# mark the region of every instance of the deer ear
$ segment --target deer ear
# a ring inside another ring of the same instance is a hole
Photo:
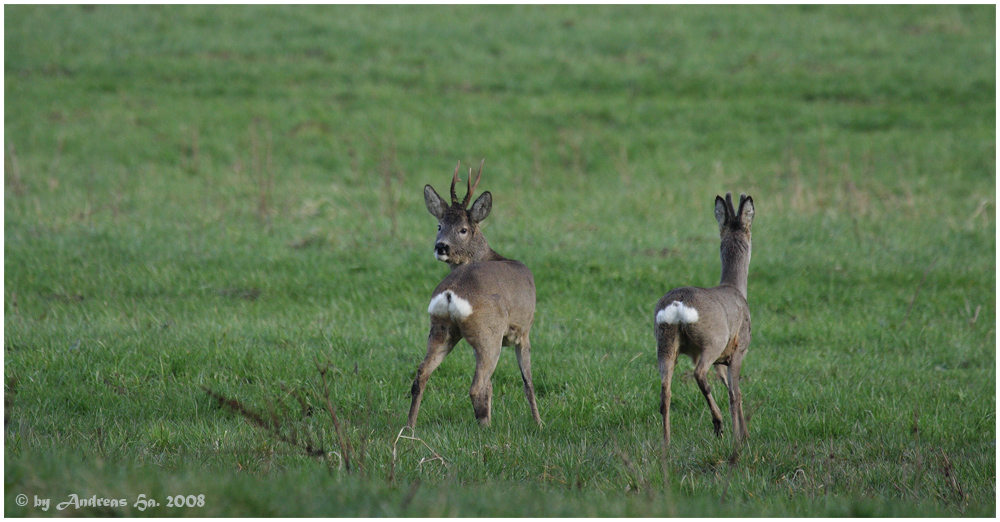
[[[432,187],[429,184],[424,187],[424,194],[425,204],[429,212],[437,218],[441,219],[448,207],[447,203],[440,197]]]
[[[754,205],[751,196],[741,195],[741,200],[738,213],[739,222],[746,228],[749,229],[754,216]]]
[[[715,216],[717,220],[721,229],[726,223],[728,218],[728,208],[725,200],[721,196],[717,196],[715,202]]]
[[[470,209],[469,215],[472,220],[477,223],[483,221],[490,213],[492,206],[492,196],[490,192],[486,191],[477,198]]]

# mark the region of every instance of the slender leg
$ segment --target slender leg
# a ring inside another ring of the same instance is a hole
[[[736,353],[729,366],[729,388],[730,410],[733,423],[734,437],[734,442],[733,451],[729,459],[731,464],[736,464],[739,460],[743,444],[748,437],[748,433],[742,407],[742,396],[739,386],[739,373],[741,368],[743,353]]]
[[[719,378],[722,382],[727,388],[727,390],[729,386],[728,381],[728,365],[715,365],[715,369]]]
[[[414,429],[424,389],[431,374],[441,363],[460,339],[460,335],[453,335],[448,324],[436,324],[432,323],[428,340],[427,353],[424,359],[417,369],[417,373],[411,389],[412,400],[407,423],[408,428]]]
[[[694,375],[697,383],[708,403],[712,415],[714,431],[716,435],[721,437],[722,433],[722,421],[721,412],[718,407],[711,394],[711,390],[707,378],[707,372],[712,363],[707,357],[701,356],[695,364]]]
[[[678,328],[674,325],[661,325],[656,328],[655,333],[657,341],[657,353],[659,370],[661,375],[661,399],[660,410],[663,422],[663,443],[664,453],[669,448],[670,438],[670,432],[669,411],[671,399],[671,382],[678,353]]]
[[[542,426],[542,421],[538,412],[532,380],[530,354],[530,341],[527,334],[523,336],[521,343],[515,346],[515,351],[523,382],[525,394],[528,401],[532,416],[538,426]]]
[[[470,391],[470,395],[477,420],[484,426],[489,426],[491,421],[492,384],[490,379],[497,365],[502,345],[502,337],[499,336],[495,338],[471,338],[467,339],[473,347],[476,359],[476,367]]]
[[[729,388],[730,410],[733,423],[734,433],[734,439],[738,445],[749,436],[742,408],[742,395],[739,388],[740,372],[742,363],[743,353],[738,353],[734,355],[729,366]]]

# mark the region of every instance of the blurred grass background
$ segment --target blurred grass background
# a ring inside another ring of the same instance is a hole
[[[439,6],[12,6],[5,8],[4,249],[5,515],[50,514],[12,503],[14,495],[137,497],[208,493],[209,507],[180,511],[96,510],[90,514],[489,516],[626,516],[995,515],[995,6]],[[431,257],[435,223],[420,198],[424,183],[445,191],[456,160],[470,166],[486,157],[481,189],[493,191],[496,205],[484,229],[494,249],[531,267],[539,289],[532,358],[545,431],[533,429],[512,355],[504,354],[494,378],[494,427],[478,429],[466,395],[473,367],[471,351],[460,345],[431,378],[416,435],[427,444],[395,438],[408,410],[410,381],[425,349],[427,298],[448,269]],[[682,285],[712,286],[718,282],[718,242],[711,201],[727,191],[751,193],[757,206],[749,292],[756,333],[743,372],[751,442],[739,466],[725,464],[731,438],[713,439],[703,398],[690,378],[675,379],[672,453],[661,462],[652,309],[665,290]],[[203,387],[230,396],[341,453],[325,405],[316,360],[330,362],[329,389],[363,469],[349,472],[340,454],[317,460],[216,404]]]

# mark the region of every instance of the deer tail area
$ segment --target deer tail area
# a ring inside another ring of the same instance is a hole
[[[432,316],[445,318],[449,318],[453,321],[461,321],[467,318],[473,313],[473,309],[469,301],[460,297],[451,290],[445,290],[445,291],[433,297],[429,304],[428,313]]]
[[[657,325],[664,324],[689,324],[696,323],[700,317],[697,309],[686,305],[680,301],[675,301],[658,312],[655,319]]]

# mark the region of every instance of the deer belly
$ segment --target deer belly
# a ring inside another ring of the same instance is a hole
[[[504,336],[502,343],[503,346],[512,346],[521,344],[524,333],[523,329],[514,325],[510,325]]]
[[[738,345],[739,335],[738,332],[727,344],[725,348],[716,361],[715,364],[728,364],[730,360],[732,355],[735,351]]]

